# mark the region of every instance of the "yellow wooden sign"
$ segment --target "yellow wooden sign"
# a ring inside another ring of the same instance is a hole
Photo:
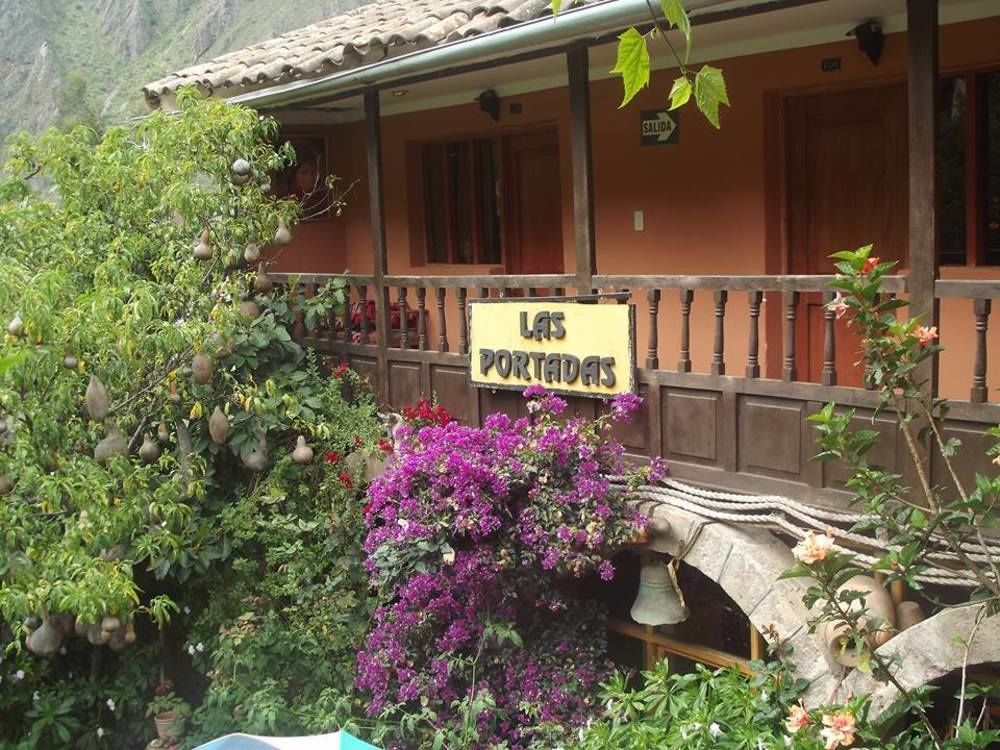
[[[473,300],[469,304],[470,349],[470,381],[480,387],[519,389],[537,383],[554,392],[595,397],[606,397],[635,390],[634,329],[634,306],[626,304],[592,304],[570,301]]]

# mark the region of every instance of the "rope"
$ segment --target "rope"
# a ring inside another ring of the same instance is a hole
[[[853,552],[858,560],[871,566],[880,558],[864,550],[883,550],[887,547],[880,539],[854,531],[858,524],[871,521],[872,517],[853,512],[813,507],[779,495],[753,495],[715,490],[694,486],[669,478],[661,485],[642,485],[632,491],[639,500],[681,509],[707,519],[735,525],[750,525],[780,531],[798,540],[804,539],[808,531],[825,531],[833,526],[839,548]],[[977,579],[970,573],[961,569],[957,555],[947,550],[940,535],[931,538],[940,546],[926,556],[930,567],[915,577],[920,582],[947,586],[968,588],[978,585]],[[978,562],[988,562],[1000,556],[1000,543],[980,545],[966,542],[961,545],[967,556]],[[624,485],[625,477],[611,476],[609,480],[615,484]]]

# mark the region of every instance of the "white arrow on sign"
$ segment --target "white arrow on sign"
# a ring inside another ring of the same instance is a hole
[[[657,115],[658,120],[662,123],[659,134],[657,138],[657,142],[664,142],[668,140],[676,128],[676,122],[670,117],[668,113],[662,112],[658,112]]]

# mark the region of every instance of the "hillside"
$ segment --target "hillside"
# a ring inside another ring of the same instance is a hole
[[[69,0],[0,0],[0,139],[17,129],[39,130],[83,106],[109,123],[146,111],[140,87],[166,73],[365,4],[363,0]]]

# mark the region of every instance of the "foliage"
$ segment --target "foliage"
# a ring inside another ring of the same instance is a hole
[[[567,403],[534,385],[526,389],[529,417],[514,420],[501,413],[489,415],[482,428],[462,427],[428,405],[408,413],[415,422],[396,428],[397,452],[385,475],[371,484],[365,516],[370,531],[365,544],[372,581],[379,590],[374,626],[358,659],[358,685],[370,694],[369,715],[400,725],[394,734],[409,746],[447,748],[549,746],[588,718],[594,707],[594,687],[605,677],[603,613],[573,596],[572,581],[594,571],[607,581],[615,574],[607,554],[636,536],[646,521],[630,507],[628,487],[612,486],[606,475],[623,474],[622,448],[606,435],[614,419],[627,418],[640,400],[630,394],[617,398],[609,414],[594,421],[557,419]],[[633,481],[659,479],[664,468],[657,461],[633,475]]]
[[[821,460],[842,460],[853,473],[847,483],[865,514],[859,527],[873,532],[887,547],[872,566],[864,564],[854,555],[838,549],[830,532],[825,535],[810,534],[794,550],[799,563],[785,575],[807,577],[811,582],[803,601],[814,610],[813,626],[830,622],[846,629],[846,639],[860,655],[858,668],[870,672],[875,679],[895,685],[901,696],[895,713],[918,718],[893,740],[899,748],[985,747],[1000,739],[1000,732],[981,730],[982,715],[974,717],[968,705],[988,702],[989,691],[962,682],[953,723],[944,731],[929,718],[930,692],[907,690],[896,677],[898,667],[873,648],[885,624],[871,613],[864,595],[843,585],[854,576],[875,571],[883,573],[887,582],[902,581],[912,590],[924,589],[921,576],[942,560],[974,581],[971,601],[986,604],[980,615],[993,617],[1000,607],[1000,578],[981,529],[997,526],[996,502],[1000,494],[1000,478],[976,475],[973,489],[967,490],[952,461],[961,443],[945,436],[946,403],[927,392],[925,370],[938,350],[936,328],[924,326],[920,319],[896,315],[906,302],[882,294],[882,281],[895,265],[881,262],[869,247],[834,254],[838,275],[833,285],[838,291],[830,306],[837,316],[851,315],[849,322],[861,338],[866,376],[879,389],[881,409],[894,414],[918,480],[916,488],[907,486],[902,476],[869,461],[879,435],[873,430],[851,430],[854,410],[839,410],[831,403],[810,418],[817,428]],[[936,452],[950,482],[932,485],[927,473],[927,455]],[[859,734],[884,739],[884,729],[859,726]],[[975,632],[962,635],[967,650]],[[987,434],[998,438],[1000,432],[993,427]],[[993,447],[991,455],[1000,455],[1000,446]]]
[[[160,695],[155,695],[147,706],[146,713],[146,717],[152,717],[159,716],[166,713],[171,713],[176,716],[183,717],[189,716],[191,712],[191,705],[178,696],[172,690]]]
[[[354,498],[341,477],[347,470],[316,460],[301,466],[289,456],[300,435],[321,456],[334,450],[374,449],[378,427],[369,398],[345,399],[344,392],[360,393],[359,383],[324,376],[322,362],[290,340],[294,297],[253,293],[254,270],[242,261],[248,243],[267,245],[280,223],[293,226],[297,206],[269,195],[269,176],[294,157],[288,146],[274,147],[277,125],[251,111],[182,91],[175,114],[157,112],[133,126],[109,129],[97,143],[90,128],[12,139],[0,194],[0,319],[10,322],[0,352],[0,609],[0,704],[0,748],[137,747],[151,729],[141,718],[151,685],[165,670],[178,673],[179,694],[193,702],[199,685],[189,663],[169,655],[193,623],[201,646],[191,658],[199,668],[273,668],[266,644],[219,636],[251,611],[274,642],[292,625],[319,645],[285,652],[285,679],[272,694],[279,713],[298,706],[299,682],[326,662],[333,688],[349,694],[357,614],[367,612],[357,532],[347,527]],[[209,705],[231,707],[224,679],[208,678]],[[239,600],[258,580],[267,601],[249,608]],[[291,713],[296,728],[309,728],[309,717]],[[227,730],[239,728],[242,719],[229,711]],[[335,305],[338,285],[333,283],[325,304]],[[328,604],[332,590],[344,598],[336,608]]]
[[[658,37],[663,39],[679,70],[679,74],[674,80],[669,93],[670,109],[677,109],[688,103],[693,95],[698,109],[716,129],[720,128],[720,106],[730,104],[723,73],[720,69],[706,64],[695,70],[689,65],[692,37],[691,21],[682,0],[659,0],[659,8],[664,18],[658,17],[654,9],[654,3],[650,2],[652,29],[644,34],[634,27],[627,28],[619,37],[615,66],[610,72],[622,78],[623,98],[620,107],[624,107],[643,89],[649,85],[651,70],[649,42]],[[666,34],[671,29],[677,29],[685,41],[683,54],[679,54]],[[562,6],[562,0],[552,0],[553,13],[558,14]]]

